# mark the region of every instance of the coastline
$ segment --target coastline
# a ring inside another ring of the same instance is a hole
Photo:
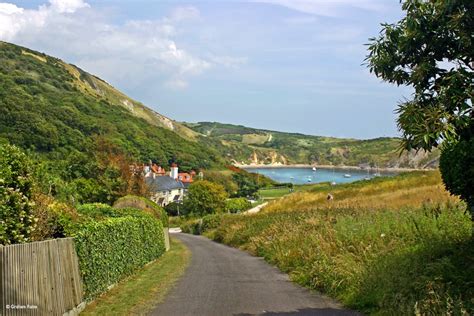
[[[380,168],[364,168],[357,166],[347,166],[343,165],[339,166],[329,165],[321,165],[299,164],[286,165],[280,164],[275,164],[271,165],[265,164],[252,164],[248,165],[244,164],[234,164],[234,166],[243,169],[262,169],[266,168],[270,169],[275,168],[314,168],[312,167],[323,169],[328,169],[351,170],[376,170],[388,172],[404,172],[423,171],[427,171],[438,170],[434,168],[406,168],[396,167],[390,168],[386,167]]]

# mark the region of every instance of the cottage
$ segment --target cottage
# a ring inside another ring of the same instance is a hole
[[[161,206],[165,206],[173,202],[178,203],[182,203],[184,196],[189,185],[193,182],[193,177],[197,174],[193,171],[186,173],[185,172],[179,173],[178,166],[175,162],[171,164],[169,173],[166,172],[164,168],[155,164],[151,164],[144,167],[145,180],[151,192],[151,199],[159,205]]]
[[[183,183],[177,179],[172,178],[168,176],[153,176],[151,177],[146,177],[145,180],[151,192],[151,200],[163,207],[167,205],[172,202],[182,203],[184,195],[185,188]]]

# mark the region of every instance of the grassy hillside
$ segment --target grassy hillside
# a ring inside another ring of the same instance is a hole
[[[295,193],[269,203],[260,213],[252,215],[219,215],[203,219],[201,229],[205,230],[204,234],[217,241],[246,250],[265,259],[290,275],[292,280],[302,285],[325,293],[338,299],[347,306],[368,314],[379,315],[472,315],[474,311],[474,249],[471,219],[465,205],[445,191],[441,183],[439,173],[432,171],[405,174],[391,178],[383,178],[335,186],[318,185],[308,191]],[[327,193],[334,194],[334,201],[326,201]]]
[[[216,152],[193,140],[197,133],[147,108],[141,104],[129,98],[100,79],[72,65],[67,64],[60,60],[16,45],[0,42],[0,138],[26,149],[42,153],[52,159],[66,152],[76,151],[83,152],[89,150],[94,136],[100,136],[134,159],[142,161],[153,160],[166,165],[173,158],[189,168],[207,168],[220,161]]]
[[[186,123],[187,126],[212,141],[214,146],[219,148],[229,158],[240,164],[247,164],[251,163],[262,164],[278,163],[285,164],[315,164],[355,165],[364,164],[377,165],[381,167],[412,167],[421,168],[436,166],[439,154],[436,150],[431,153],[405,153],[400,156],[399,152],[400,142],[399,138],[379,138],[367,140],[347,139],[306,135],[295,133],[288,133],[250,128],[244,126],[211,122],[201,122],[199,123]]]

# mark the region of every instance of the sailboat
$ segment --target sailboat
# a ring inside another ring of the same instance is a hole
[[[371,180],[370,175],[370,168],[367,168],[367,176],[363,179],[366,180]]]
[[[314,172],[317,171],[316,167],[312,167],[312,169]]]
[[[331,185],[333,186],[337,184],[335,180],[335,171],[333,166],[332,168],[332,178]]]
[[[374,177],[379,177],[382,175],[379,173],[379,169],[377,165],[376,166],[376,174],[375,172]]]

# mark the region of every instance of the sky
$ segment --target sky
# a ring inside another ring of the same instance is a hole
[[[133,98],[174,120],[191,122],[210,121],[239,124],[259,128],[326,136],[368,138],[398,135],[394,111],[398,103],[411,95],[410,88],[396,86],[383,82],[371,74],[364,63],[369,38],[377,35],[383,22],[394,23],[403,16],[399,0],[211,0],[204,1],[82,0],[40,0],[0,2],[0,40],[11,42],[60,58],[98,76]]]

